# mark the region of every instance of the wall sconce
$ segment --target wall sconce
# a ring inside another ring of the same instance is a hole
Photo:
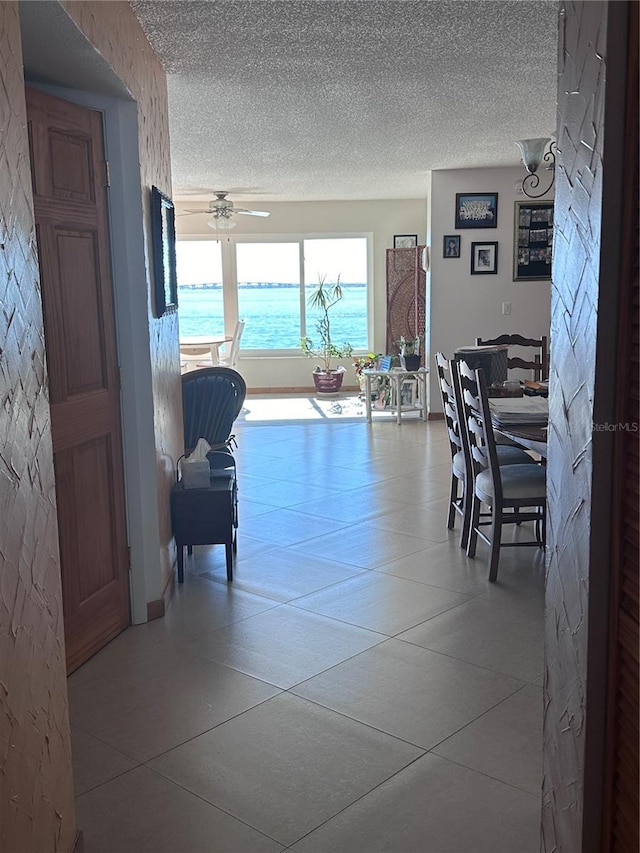
[[[520,150],[522,161],[528,173],[522,182],[522,191],[528,198],[538,198],[550,191],[553,186],[555,177],[556,145],[554,139],[544,138],[536,138],[515,142]],[[543,162],[547,164],[545,169],[551,173],[549,184],[539,191],[540,179],[538,170]]]

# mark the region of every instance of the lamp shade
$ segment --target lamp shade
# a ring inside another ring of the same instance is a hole
[[[207,223],[208,226],[215,230],[227,231],[235,227],[236,223],[229,216],[219,215],[214,215]]]
[[[546,147],[549,142],[549,138],[535,138],[533,139],[528,139],[516,142],[521,154],[522,160],[528,172],[535,173],[543,159]]]

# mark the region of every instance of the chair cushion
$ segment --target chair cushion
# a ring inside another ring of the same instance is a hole
[[[546,470],[543,466],[524,464],[515,464],[500,467],[500,473],[504,503],[508,504],[511,500],[531,500],[531,507],[543,504],[546,499]],[[475,481],[475,491],[478,498],[485,503],[491,505],[493,501],[493,482],[489,470],[479,473]]]
[[[524,450],[515,446],[504,445],[496,446],[498,461],[499,465],[526,464],[535,464],[535,460]]]
[[[464,454],[462,451],[458,451],[452,458],[452,467],[454,473],[458,479],[463,479],[465,475],[465,465]]]

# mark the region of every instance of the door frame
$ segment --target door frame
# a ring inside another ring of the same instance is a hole
[[[157,506],[158,489],[150,349],[147,281],[145,259],[144,219],[138,145],[137,105],[135,101],[47,84],[28,84],[76,104],[100,111],[103,116],[105,153],[110,165],[110,186],[107,190],[108,204],[107,218],[110,238],[110,257],[113,285],[118,362],[121,367],[121,414],[128,545],[130,549],[130,596],[132,625],[148,621],[147,602],[161,599],[163,593],[159,565],[160,533]]]

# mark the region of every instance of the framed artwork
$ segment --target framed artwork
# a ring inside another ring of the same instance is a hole
[[[416,233],[411,235],[394,235],[394,248],[414,248],[418,245]]]
[[[460,258],[460,235],[444,235],[443,242],[443,258]]]
[[[403,380],[400,386],[400,409],[411,409],[415,408],[417,399],[417,380]]]
[[[471,275],[488,274],[497,274],[498,246],[498,242],[471,242]]]
[[[497,217],[498,193],[456,193],[455,229],[492,228],[497,228]]]
[[[151,219],[154,280],[154,300],[155,316],[160,317],[167,313],[177,310],[177,286],[175,232],[175,212],[173,202],[154,185],[151,189]]]
[[[553,237],[554,205],[552,201],[540,202],[515,202],[514,231],[514,259],[513,280],[551,280],[551,272]]]

